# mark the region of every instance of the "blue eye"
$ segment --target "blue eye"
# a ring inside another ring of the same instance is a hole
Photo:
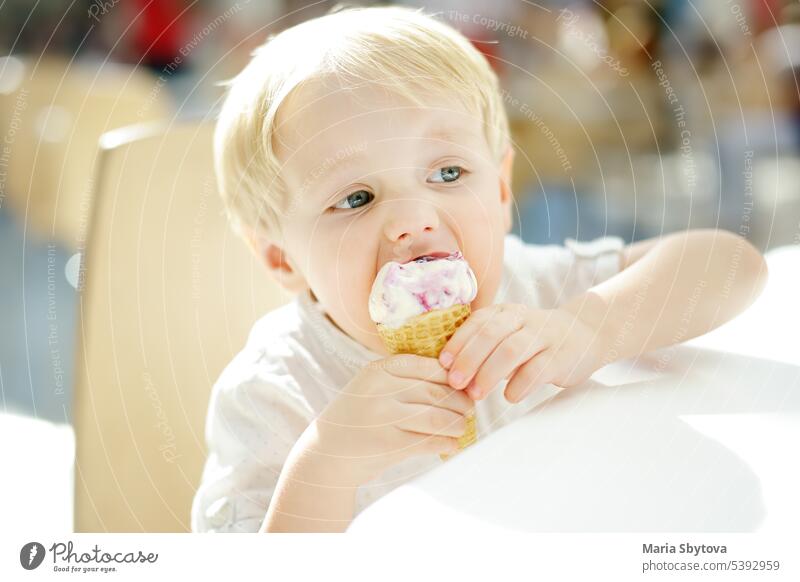
[[[437,176],[441,179],[430,179],[429,181],[437,183],[445,183],[457,181],[461,176],[464,169],[458,166],[448,166],[437,169],[432,176]]]
[[[358,190],[345,197],[336,203],[333,207],[339,209],[352,209],[360,207],[367,204],[373,200],[374,196],[372,193],[365,190]]]

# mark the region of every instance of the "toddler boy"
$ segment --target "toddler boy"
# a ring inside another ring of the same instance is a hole
[[[563,246],[530,246],[511,235],[513,201],[510,179],[514,154],[497,79],[485,58],[458,32],[423,12],[397,7],[347,9],[292,27],[269,40],[231,84],[218,123],[214,145],[220,189],[235,227],[295,300],[257,321],[243,350],[228,366],[213,389],[206,430],[210,453],[193,506],[192,527],[194,531],[343,531],[360,510],[395,487],[441,463],[439,453],[453,453],[468,414],[475,413],[479,439],[525,413],[553,391],[580,383],[605,364],[704,333],[743,310],[759,293],[767,274],[761,255],[741,238],[721,231],[690,231],[627,246],[616,236]],[[368,298],[375,276],[385,263],[460,251],[475,273],[478,289],[470,316],[436,359],[409,355],[387,356],[368,312]],[[689,301],[697,301],[682,336],[676,337],[677,324]],[[734,255],[737,269],[733,283],[727,280]],[[702,280],[702,295],[692,292]]]

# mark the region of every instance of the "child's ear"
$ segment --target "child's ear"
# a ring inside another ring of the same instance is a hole
[[[283,288],[292,293],[296,293],[304,290],[308,287],[304,277],[295,266],[283,249],[268,239],[253,233],[246,233],[245,238],[248,245],[260,261],[270,272]]]
[[[509,145],[503,158],[500,165],[500,188],[501,204],[503,208],[503,215],[505,231],[506,233],[510,232],[513,222],[512,214],[513,202],[513,195],[511,187],[513,164],[515,153],[513,146]]]

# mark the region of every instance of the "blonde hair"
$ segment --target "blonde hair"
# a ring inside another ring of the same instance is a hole
[[[346,8],[302,23],[269,38],[255,53],[241,73],[228,82],[229,87],[216,127],[214,139],[215,167],[220,191],[234,228],[248,237],[273,228],[280,228],[280,217],[290,200],[280,176],[281,165],[275,154],[273,140],[278,109],[292,91],[303,83],[330,75],[345,83],[377,82],[419,105],[418,93],[434,91],[458,96],[470,110],[481,115],[489,148],[497,163],[501,161],[508,145],[508,123],[497,77],[482,54],[461,34],[448,25],[416,9],[397,7]]]

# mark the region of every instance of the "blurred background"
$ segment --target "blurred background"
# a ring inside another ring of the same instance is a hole
[[[783,0],[607,0],[603,1],[444,0],[390,3],[423,7],[463,32],[486,56],[500,77],[517,153],[513,184],[517,202],[516,231],[529,243],[562,245],[566,237],[584,240],[616,234],[630,242],[688,228],[717,227],[740,233],[762,251],[800,243],[800,99],[797,70],[800,65],[800,4]],[[268,35],[330,10],[334,3],[322,1],[177,0],[7,1],[0,3],[0,383],[0,435],[6,443],[18,442],[26,420],[39,423],[58,445],[49,455],[71,469],[75,452],[74,406],[92,406],[92,395],[112,387],[96,382],[83,400],[76,401],[76,379],[87,365],[85,315],[92,305],[81,301],[86,259],[100,243],[98,216],[145,225],[150,217],[171,216],[171,197],[164,195],[161,206],[128,215],[97,209],[109,171],[103,169],[103,155],[138,134],[111,131],[133,125],[176,127],[185,122],[211,124],[221,101],[220,82],[234,76]],[[202,417],[210,385],[221,369],[216,363],[207,370],[208,385],[198,387],[197,416]],[[140,375],[132,387],[116,373],[113,390],[153,393]],[[113,325],[97,340],[106,343],[109,360],[116,360]],[[126,293],[124,282],[110,276],[97,289]],[[72,528],[72,509],[57,505],[63,525]],[[184,470],[184,481],[197,484],[197,466]],[[191,445],[202,453],[202,425]],[[150,405],[150,424],[159,424],[158,409]],[[233,352],[245,337],[233,337],[229,343]],[[163,286],[163,278],[143,285]],[[388,3],[350,2],[356,6]],[[150,236],[140,227],[139,238]]]

